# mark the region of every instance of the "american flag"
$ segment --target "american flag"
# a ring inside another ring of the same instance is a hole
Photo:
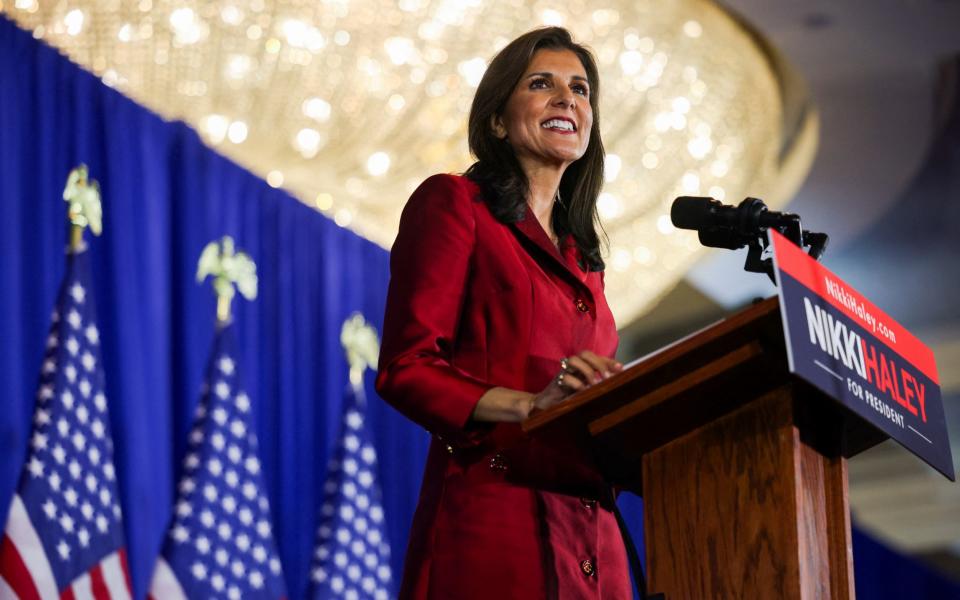
[[[286,597],[284,580],[273,537],[269,504],[264,494],[264,482],[257,450],[257,439],[251,426],[251,400],[241,387],[231,325],[219,325],[206,370],[206,377],[189,440],[172,521],[151,583],[150,596],[157,600],[175,600],[184,598],[271,599]]]
[[[117,599],[131,596],[109,421],[94,304],[90,291],[89,256],[85,251],[69,254],[67,269],[53,314],[38,388],[27,457],[9,512],[0,551],[0,598],[76,598]]]
[[[328,466],[329,473],[324,489],[324,499],[311,571],[312,597],[318,599],[336,598],[385,600],[391,596],[390,546],[387,539],[380,490],[375,477],[377,466],[376,453],[364,423],[365,400],[362,385],[351,384],[348,389],[338,443]]]

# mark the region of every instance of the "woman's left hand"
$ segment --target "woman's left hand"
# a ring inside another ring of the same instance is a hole
[[[622,371],[623,365],[614,359],[601,356],[589,350],[584,350],[578,354],[562,359],[560,365],[561,369],[558,374],[545,389],[535,396],[533,404],[535,409],[544,410],[558,403],[570,395],[607,378],[616,373]]]

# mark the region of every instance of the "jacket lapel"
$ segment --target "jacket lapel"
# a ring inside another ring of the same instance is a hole
[[[566,236],[561,242],[563,253],[554,245],[528,206],[523,219],[512,224],[513,229],[520,234],[521,242],[530,249],[541,264],[557,273],[576,287],[592,297],[592,293],[584,281],[587,273],[577,267],[577,249],[570,236]]]

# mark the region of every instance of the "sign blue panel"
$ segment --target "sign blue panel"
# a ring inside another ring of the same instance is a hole
[[[780,235],[772,232],[780,302],[790,371],[821,390],[885,433],[950,479],[956,480],[944,415],[940,387],[930,374],[936,375],[931,351],[844,282],[810,258]]]

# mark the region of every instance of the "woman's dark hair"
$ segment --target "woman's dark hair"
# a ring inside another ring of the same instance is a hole
[[[586,270],[601,272],[604,268],[599,231],[603,231],[595,208],[603,181],[604,153],[600,132],[598,104],[599,90],[598,68],[591,52],[585,47],[574,42],[568,30],[556,26],[530,31],[511,42],[496,55],[485,72],[472,103],[469,119],[468,134],[469,147],[477,161],[465,172],[466,176],[478,184],[493,215],[501,222],[512,223],[522,220],[525,214],[529,183],[513,150],[507,140],[496,137],[493,128],[494,119],[502,114],[510,97],[538,49],[568,50],[577,55],[586,73],[590,89],[589,100],[594,117],[586,152],[566,169],[560,183],[561,202],[554,208],[552,222],[555,232],[560,236],[571,234],[584,260]]]

